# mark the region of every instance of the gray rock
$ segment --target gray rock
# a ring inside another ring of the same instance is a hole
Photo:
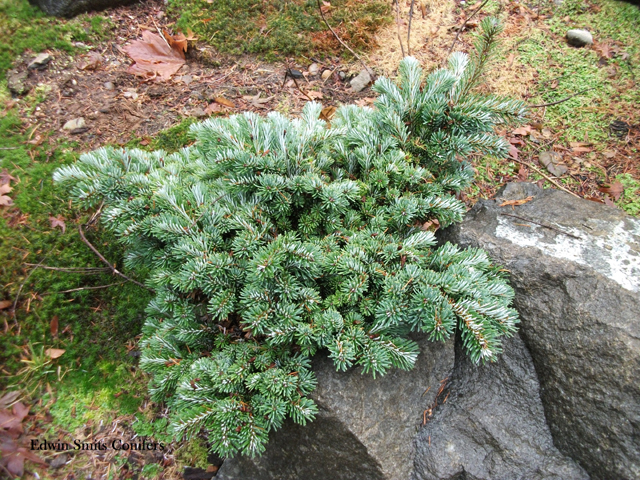
[[[350,83],[353,92],[356,93],[361,91],[365,88],[371,83],[372,79],[369,73],[365,68],[359,74],[359,75],[352,79]]]
[[[593,38],[590,32],[586,30],[582,29],[572,29],[567,32],[566,37],[568,43],[573,46],[580,47],[593,44]]]
[[[84,128],[86,124],[84,118],[81,117],[67,121],[63,127],[64,130],[68,130],[72,131],[78,129]]]
[[[478,366],[472,363],[463,351],[460,339],[456,342],[456,362],[449,386],[449,395],[417,437],[414,480],[460,479],[505,480],[516,479],[539,480],[588,480],[588,476],[574,461],[561,454],[554,446],[550,431],[546,424],[533,362],[520,337],[516,336],[504,342],[504,348],[496,363]]]
[[[560,452],[573,458],[595,479],[640,478],[640,323],[640,222],[617,209],[573,197],[561,191],[540,189],[531,184],[509,184],[497,196],[500,200],[479,201],[463,222],[441,233],[441,238],[465,246],[482,247],[509,272],[516,295],[514,303],[521,316],[521,335],[531,354],[540,384],[545,416],[556,446]],[[521,199],[533,195],[533,200],[515,208],[498,206],[502,199]]]
[[[46,68],[46,67],[53,58],[50,54],[46,53],[41,53],[34,58],[28,65],[27,69],[33,70],[38,69],[38,70]]]
[[[313,76],[318,74],[320,69],[319,65],[317,63],[312,63],[309,67],[308,69],[308,73]]]
[[[7,73],[7,85],[10,91],[15,95],[22,95],[26,94],[30,90],[26,83],[27,78],[28,74],[27,71],[18,71],[12,70]]]
[[[225,461],[216,478],[223,480],[253,479],[308,480],[333,478],[360,480],[381,479],[407,480],[411,476],[414,452],[413,440],[422,421],[423,412],[432,404],[441,381],[448,376],[454,361],[453,339],[446,343],[432,343],[424,336],[416,337],[421,349],[415,368],[411,371],[392,370],[384,376],[373,379],[371,375],[362,375],[359,368],[337,373],[332,361],[325,355],[314,357],[313,367],[318,379],[318,387],[313,395],[320,411],[315,421],[303,427],[290,422],[272,435],[264,455],[258,458],[236,457]]]
[[[50,468],[57,469],[62,467],[66,464],[69,459],[69,457],[65,452],[61,454],[54,457],[50,464]]]
[[[204,109],[203,109],[199,107],[195,107],[197,108],[194,108],[190,111],[190,115],[196,118],[202,118],[207,116],[207,114]]]
[[[562,163],[562,156],[556,152],[550,151],[552,152],[543,152],[539,154],[539,161],[553,176],[559,177],[566,173],[569,169],[564,165]]]
[[[111,82],[105,82],[103,85],[106,90],[114,90],[115,87],[113,83]]]
[[[134,3],[135,0],[29,0],[30,3],[39,7],[48,14],[60,17],[71,17],[80,13],[95,10],[100,10],[125,4]]]

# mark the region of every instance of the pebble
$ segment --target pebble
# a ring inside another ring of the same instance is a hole
[[[195,107],[197,108],[192,109],[190,113],[192,117],[198,118],[202,118],[207,116],[206,112],[201,108],[199,107]]]
[[[22,95],[28,92],[29,89],[25,83],[27,76],[27,72],[25,71],[18,72],[13,70],[8,72],[7,79],[7,85],[9,89],[13,94],[18,95]]]
[[[329,70],[324,70],[321,76],[322,80],[326,81],[331,75],[333,73]]]
[[[586,30],[582,29],[572,29],[567,32],[566,37],[568,43],[573,46],[577,47],[581,47],[593,44],[593,38],[590,32]]]
[[[111,82],[105,82],[103,85],[105,89],[109,90],[113,90],[115,88],[113,83]]]
[[[361,91],[368,86],[372,79],[370,75],[365,68],[359,74],[359,75],[352,79],[350,83],[353,93],[357,93]]]
[[[319,72],[320,68],[318,64],[317,63],[313,63],[309,66],[308,71],[310,75],[317,75]]]
[[[29,63],[27,68],[31,70],[38,69],[44,69],[53,58],[50,54],[46,53],[42,53],[38,55]]]
[[[75,130],[80,128],[84,128],[86,124],[84,118],[80,117],[78,118],[67,121],[63,127],[64,130],[71,130],[69,131]]]
[[[123,92],[123,96],[126,98],[130,98],[133,100],[137,100],[138,96],[138,94],[134,88],[128,88]]]
[[[341,70],[338,74],[339,78],[342,80],[344,80],[346,77],[346,73],[342,71]]]
[[[50,467],[54,469],[60,468],[66,464],[68,460],[68,456],[66,453],[62,453],[54,458],[50,463]]]

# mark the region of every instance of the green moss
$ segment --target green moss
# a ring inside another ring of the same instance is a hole
[[[617,176],[615,180],[620,182],[624,187],[624,191],[617,204],[621,208],[631,215],[640,216],[640,182],[632,177],[630,174],[623,174],[618,176]]]
[[[617,112],[623,115],[633,110],[633,106],[640,102],[640,89],[629,87],[640,74],[639,62],[640,42],[637,32],[640,27],[640,10],[632,5],[612,0],[599,1],[600,10],[589,8],[584,1],[566,0],[547,22],[553,35],[540,31],[529,41],[521,43],[518,48],[523,62],[536,66],[540,74],[536,100],[530,103],[550,103],[580,92],[584,92],[564,103],[547,107],[545,122],[551,128],[563,131],[564,141],[586,141],[598,142],[607,140],[609,134],[608,125]],[[611,44],[616,41],[624,41],[624,54],[604,62],[595,48],[577,48],[569,46],[563,38],[569,28],[586,28],[591,31],[596,42]],[[552,87],[554,78],[558,81],[557,88]],[[564,22],[568,15],[571,21]]]
[[[56,49],[71,53],[77,51],[74,42],[84,42],[102,37],[109,22],[104,17],[96,16],[81,15],[71,20],[63,20],[46,16],[40,9],[29,4],[28,0],[0,0],[0,35],[3,40],[0,44],[0,79],[4,78],[7,70],[11,68],[14,60],[17,56],[28,50],[37,53],[49,49]]]
[[[232,54],[247,53],[265,54],[269,59],[275,59],[282,55],[297,55],[335,48],[334,41],[320,17],[316,0],[294,0],[283,2],[276,0],[257,1],[253,0],[214,0],[210,3],[199,0],[169,0],[169,13],[178,17],[178,27],[184,30],[191,29],[200,35],[201,39],[223,52]],[[331,3],[331,9],[327,14],[331,24],[339,29],[342,37],[354,48],[360,49],[372,46],[372,36],[380,26],[390,21],[390,5],[380,0],[336,0]]]

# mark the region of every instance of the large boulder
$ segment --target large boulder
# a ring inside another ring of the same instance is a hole
[[[640,472],[640,221],[615,208],[576,198],[558,190],[542,190],[531,184],[510,184],[492,200],[480,201],[468,214],[464,222],[441,233],[441,240],[486,249],[493,259],[508,270],[516,294],[515,305],[521,315],[521,335],[531,355],[540,384],[544,413],[556,446],[559,451],[577,461],[593,479],[639,479]],[[517,206],[509,206],[507,200],[526,200],[530,201]]]
[[[60,17],[71,17],[80,13],[97,10],[101,10],[107,8],[135,2],[137,0],[29,0],[30,3],[39,7],[48,14]]]
[[[321,411],[315,421],[303,427],[289,423],[271,436],[266,452],[259,458],[237,457],[225,461],[216,478],[224,480],[323,480],[330,478],[361,480],[407,480],[411,476],[414,454],[414,438],[423,421],[425,412],[433,403],[442,381],[449,375],[454,363],[453,340],[443,343],[432,343],[424,336],[414,337],[422,349],[413,371],[392,370],[382,377],[374,378],[355,369],[344,372],[336,372],[333,361],[325,355],[314,356],[313,367],[318,379],[318,386],[313,396]]]
[[[504,342],[503,353],[495,363],[479,366],[472,363],[462,349],[460,338],[456,343],[456,359],[446,402],[439,407],[431,421],[420,431],[416,440],[415,471],[413,478],[421,480],[508,480],[515,479],[538,480],[585,480],[590,477],[573,461],[556,450],[546,421],[539,393],[539,385],[531,358],[520,337],[516,336]]]

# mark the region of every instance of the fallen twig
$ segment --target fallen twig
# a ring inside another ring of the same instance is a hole
[[[539,108],[556,105],[564,102],[569,100],[570,99],[587,92],[594,89],[593,87],[592,87],[579,92],[572,95],[561,100],[549,103],[542,104],[536,105],[532,105],[526,106],[529,108]]]
[[[528,218],[521,217],[513,214],[503,213],[501,211],[500,215],[512,217],[538,225],[555,231],[568,236],[581,240],[581,237],[572,234],[552,226],[535,221]]]
[[[13,317],[15,326],[19,329],[19,326],[17,322],[16,309],[22,290],[24,286],[30,277],[37,268],[39,266],[43,263],[50,253],[49,251],[43,258],[28,274],[23,281],[20,286],[16,296],[11,310],[11,314]]]
[[[29,263],[25,263],[24,265],[38,267],[46,270],[61,271],[71,273],[75,273],[91,275],[109,272],[111,270],[107,267],[55,267],[46,265],[42,265]]]
[[[128,282],[127,281],[127,280],[124,281],[110,284],[106,285],[87,287],[82,287],[56,292],[54,293],[68,293],[85,290],[94,290],[108,288],[114,286],[121,285]]]
[[[445,63],[448,58],[452,52],[454,47],[458,40],[460,34],[464,29],[468,22],[487,4],[489,0],[485,0],[464,22],[462,26],[458,30],[455,37],[445,58]]]
[[[98,257],[101,261],[107,265],[113,274],[120,276],[125,279],[141,287],[153,292],[154,290],[135,280],[127,276],[115,268],[86,238],[83,230],[81,225],[78,225],[79,234],[82,240]]]
[[[342,46],[346,48],[356,59],[358,59],[365,69],[371,75],[372,79],[375,79],[375,75],[373,71],[369,68],[359,55],[354,52],[337,34],[330,25],[326,19],[323,12],[321,7],[320,0],[317,0],[318,9],[320,13],[322,19],[325,24],[334,36],[339,42]]]
[[[506,157],[532,169],[537,173],[560,189],[578,198],[582,198],[581,197],[560,184],[545,174],[535,166],[523,161],[517,159],[509,155]]]

